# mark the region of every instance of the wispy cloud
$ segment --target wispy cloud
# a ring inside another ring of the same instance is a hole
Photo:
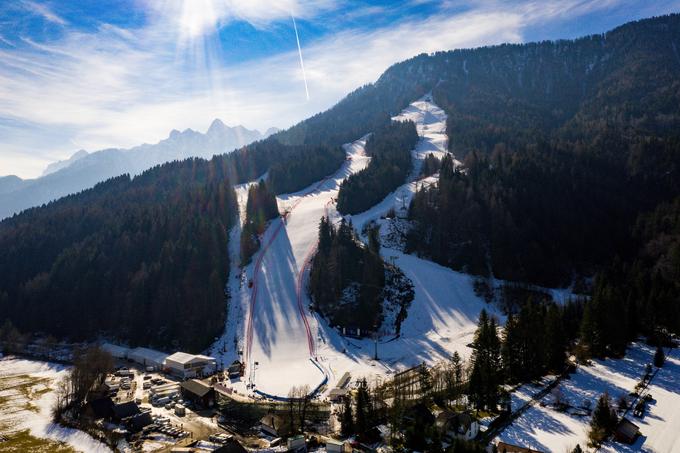
[[[68,24],[68,22],[58,15],[54,13],[50,7],[45,4],[38,3],[34,1],[22,0],[21,5],[26,9],[32,13],[42,17],[46,20],[53,23],[64,26]]]
[[[205,130],[215,117],[251,128],[286,127],[334,104],[348,92],[375,79],[392,63],[425,52],[524,40],[531,27],[574,18],[627,3],[627,0],[590,1],[586,0],[524,0],[511,3],[482,0],[473,7],[454,1],[437,3],[436,13],[423,17],[406,17],[380,28],[345,26],[342,30],[313,41],[303,39],[306,73],[312,98],[307,103],[295,41],[274,55],[236,64],[226,64],[220,54],[229,43],[220,42],[214,32],[230,21],[247,21],[260,28],[281,23],[290,30],[290,13],[309,22],[337,10],[339,3],[324,0],[230,1],[185,0],[194,4],[206,1],[213,9],[202,10],[199,17],[182,17],[184,2],[177,0],[139,0],[150,15],[143,25],[132,29],[103,23],[94,30],[84,31],[66,26],[60,39],[39,43],[26,36],[17,48],[0,47],[0,174],[37,175],[49,161],[64,158],[80,148],[92,150],[108,147],[126,147],[161,140],[172,128]],[[380,14],[378,8],[367,13]]]

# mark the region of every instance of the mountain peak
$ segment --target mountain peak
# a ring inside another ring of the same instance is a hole
[[[229,128],[219,119],[215,119],[211,124],[207,132],[207,135],[211,135],[215,133],[223,131]]]

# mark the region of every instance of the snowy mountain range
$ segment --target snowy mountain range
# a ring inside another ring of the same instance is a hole
[[[47,166],[40,178],[24,180],[14,175],[0,177],[0,219],[8,217],[25,209],[43,204],[61,197],[81,191],[107,179],[127,173],[135,175],[162,163],[194,157],[210,158],[214,155],[228,152],[276,133],[279,129],[271,128],[264,133],[241,126],[229,127],[219,119],[215,119],[205,134],[189,129],[183,131],[172,130],[167,138],[155,144],[144,144],[128,149],[109,148],[89,153],[84,150],[77,151],[69,159],[53,163]]]

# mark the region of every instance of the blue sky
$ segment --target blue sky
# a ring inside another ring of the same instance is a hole
[[[79,149],[95,150],[110,147],[127,147],[166,138],[171,129],[192,128],[203,132],[214,118],[251,128],[286,127],[329,107],[358,86],[374,81],[389,65],[422,52],[503,43],[565,38],[603,32],[627,21],[680,10],[680,0],[475,0],[398,0],[394,1],[340,0],[7,0],[0,2],[0,175],[38,176],[48,163],[66,158]],[[296,16],[310,96],[307,100],[291,17]]]

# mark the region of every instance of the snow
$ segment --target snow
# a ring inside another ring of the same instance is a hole
[[[347,370],[354,377],[378,378],[424,362],[432,364],[448,357],[456,350],[465,358],[471,352],[466,346],[472,339],[479,313],[483,307],[500,317],[494,309],[474,294],[471,277],[425,260],[386,248],[382,252],[385,258],[394,262],[414,284],[415,296],[399,337],[385,336],[379,340],[379,361],[373,361],[375,344],[372,339],[352,340],[343,337],[317,314],[308,312],[309,301],[304,286],[304,271],[316,248],[319,219],[327,213],[334,222],[340,219],[334,204],[341,182],[350,174],[365,168],[370,159],[363,153],[368,135],[344,147],[350,159],[333,175],[299,192],[278,197],[279,210],[285,218],[273,220],[262,238],[263,249],[241,273],[230,277],[229,289],[232,297],[226,330],[209,351],[226,365],[239,356],[238,351],[243,351],[247,368],[244,381],[231,383],[240,394],[253,394],[246,384],[254,384],[256,390],[267,395],[285,397],[292,385],[308,385],[312,390],[327,379],[329,390]],[[360,230],[366,222],[378,219],[392,207],[407,206],[419,186],[436,183],[437,176],[419,179],[421,164],[429,153],[441,158],[447,153],[446,114],[426,95],[406,108],[394,121],[414,120],[421,139],[412,153],[414,170],[405,183],[373,208],[352,218],[355,227]],[[231,234],[232,257],[237,257],[240,230],[237,225]],[[247,185],[236,187],[242,217],[246,201]],[[246,283],[254,279],[255,298]],[[252,347],[248,348],[248,331],[252,331]],[[238,259],[232,259],[233,268],[237,273]]]
[[[23,394],[12,394],[12,405],[8,412],[0,408],[0,422],[7,422],[14,432],[28,429],[34,437],[64,442],[77,451],[88,452],[111,452],[107,446],[81,431],[54,424],[51,419],[51,410],[56,398],[53,390],[57,382],[65,377],[68,372],[68,367],[51,363],[20,359],[10,357],[0,360],[0,378],[13,378],[22,379],[26,376],[38,379],[48,379],[48,384],[38,384],[45,387],[40,390],[49,390],[43,393],[33,391],[30,397]],[[0,392],[0,395],[9,396],[12,392],[11,388]],[[35,411],[28,410],[24,403],[29,403],[38,410]]]
[[[364,226],[371,220],[378,219],[392,209],[401,216],[406,216],[413,195],[419,190],[437,182],[438,175],[423,178],[419,177],[421,172],[422,164],[426,157],[431,154],[440,159],[447,155],[448,139],[446,132],[446,122],[447,116],[444,111],[433,103],[429,93],[411,104],[398,115],[392,118],[395,121],[412,121],[416,124],[416,128],[420,138],[412,154],[413,170],[406,183],[391,193],[377,205],[362,213],[352,216],[352,221],[356,229],[361,232]],[[460,165],[459,161],[454,161],[455,165]]]
[[[602,451],[621,452],[646,451],[659,453],[679,451],[680,441],[680,362],[677,357],[678,351],[674,350],[648,388],[654,400],[649,406],[649,412],[641,420],[628,413],[627,418],[640,427],[642,435],[633,446],[612,442],[603,446]],[[652,361],[654,349],[642,343],[633,343],[624,358],[615,360],[595,361],[592,366],[582,366],[568,379],[558,384],[557,391],[563,401],[575,407],[589,404],[594,408],[597,398],[606,391],[615,403],[618,398],[631,392],[644,375],[646,365]],[[560,413],[551,407],[556,394],[554,390],[542,400],[546,407],[534,404],[498,436],[497,440],[546,451],[570,451],[578,443],[583,449],[586,445],[590,416],[578,415],[579,409]],[[513,410],[530,399],[531,394],[537,390],[526,384],[513,394]]]

